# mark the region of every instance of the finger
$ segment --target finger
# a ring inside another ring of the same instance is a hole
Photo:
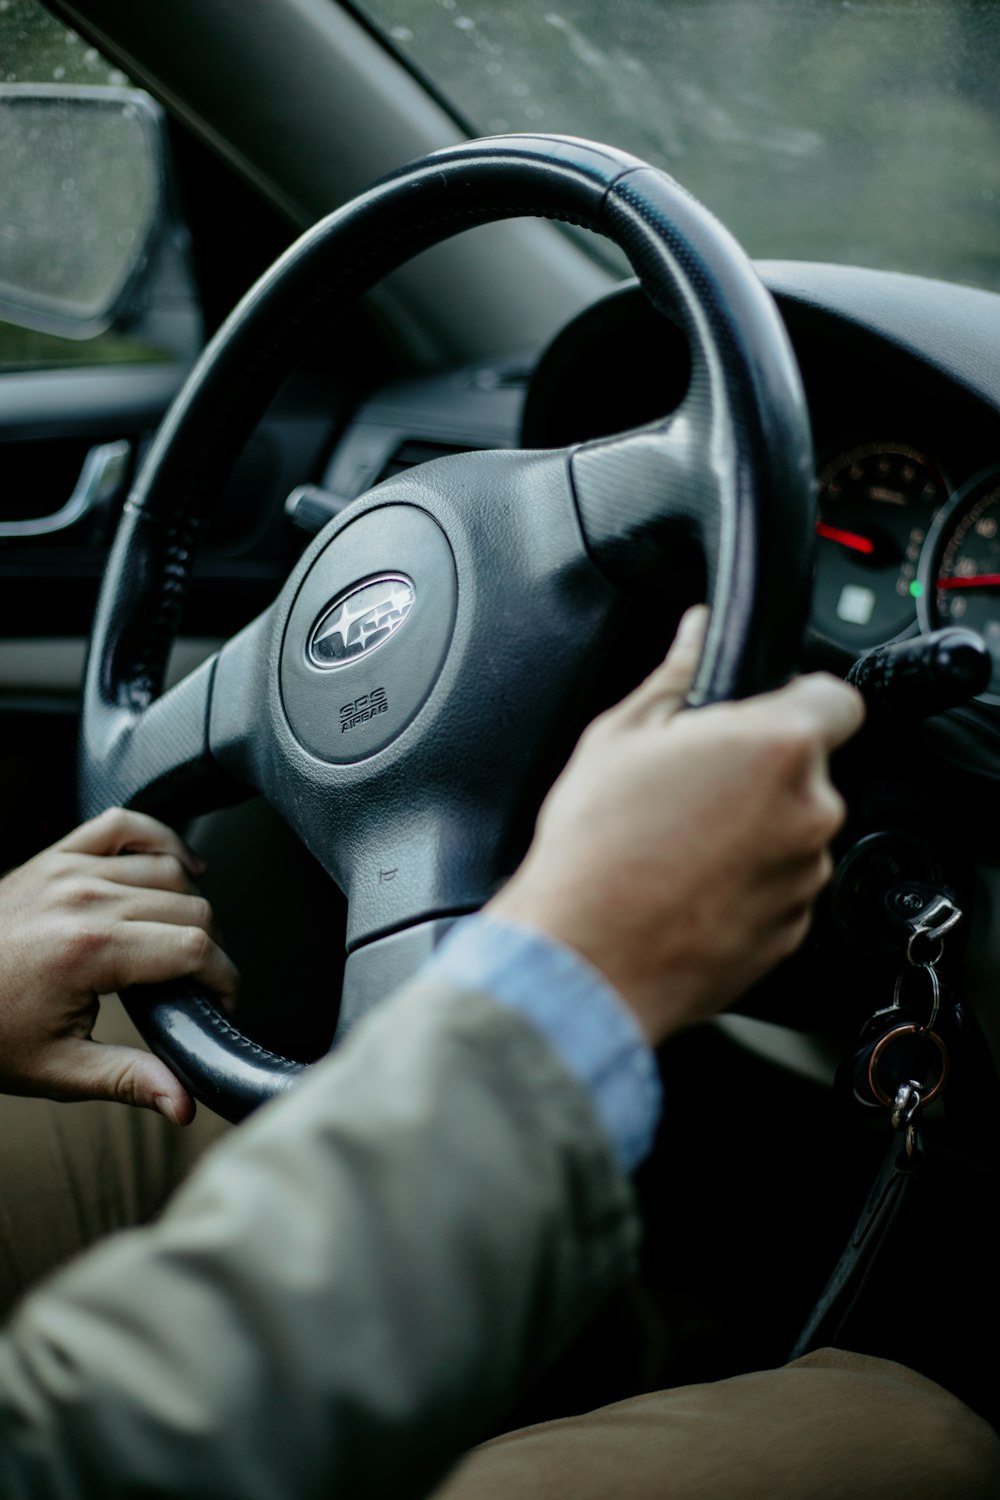
[[[120,808],[112,808],[74,830],[55,846],[65,851],[104,855],[117,855],[127,851],[134,851],[173,855],[193,876],[203,873],[206,867],[198,855],[168,826],[145,814]]]
[[[782,913],[812,904],[831,878],[834,862],[828,849],[824,847],[809,854],[797,856],[784,862],[758,880],[756,890],[761,917],[768,911]]]
[[[211,905],[205,898],[198,895],[190,896],[147,890],[138,890],[128,896],[120,914],[122,920],[133,922],[162,923],[171,926],[203,928],[222,955],[226,957],[223,939],[215,923]],[[225,1012],[231,1016],[235,1013],[239,979],[238,972],[233,965],[232,971],[235,981],[229,988],[215,989],[215,994]]]
[[[709,619],[709,611],[705,605],[696,605],[685,612],[665,659],[622,703],[621,708],[629,718],[644,718],[652,711],[669,716],[680,708],[692,684],[700,661]]]
[[[44,1077],[38,1081],[51,1096],[66,1100],[110,1100],[152,1110],[178,1125],[187,1125],[195,1115],[194,1100],[161,1060],[149,1053],[130,1047],[101,1044],[88,1038],[68,1037],[51,1047]]]
[[[107,857],[94,866],[94,872],[103,878],[121,885],[196,895],[197,891],[186,868],[177,857],[171,854],[136,853]]]
[[[841,830],[846,820],[847,812],[846,801],[830,779],[828,763],[824,752],[817,752],[807,780],[802,790],[802,806],[810,821],[814,838],[823,845],[829,844]]]
[[[116,928],[111,982],[117,990],[135,985],[159,983],[180,978],[192,978],[225,1001],[234,999],[239,989],[239,974],[234,964],[203,928],[197,925],[177,926],[155,922],[134,921],[122,923]]]
[[[806,937],[812,924],[813,910],[811,903],[801,903],[788,911],[781,922],[777,924],[769,939],[765,939],[762,945],[768,968],[788,957],[800,948]]]
[[[758,929],[754,945],[754,956],[759,974],[763,974],[788,957],[802,945],[812,925],[816,891],[802,899],[789,899],[788,903],[776,908],[777,915],[773,915],[770,921],[762,922]]]
[[[751,702],[765,712],[773,712],[775,708],[787,719],[795,715],[814,738],[820,751],[829,752],[846,742],[861,726],[865,713],[863,699],[855,689],[839,679],[826,673],[815,673],[796,679],[776,692],[762,695]]]
[[[216,940],[211,904],[204,897],[173,892],[141,888],[125,889],[113,909],[119,920],[130,922],[161,923],[173,926],[195,927],[202,928]]]

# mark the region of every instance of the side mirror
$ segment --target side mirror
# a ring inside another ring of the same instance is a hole
[[[146,281],[169,221],[164,119],[154,100],[140,91],[87,86],[0,84],[0,182],[4,183],[0,213],[0,319],[19,326],[72,339],[89,339],[130,315],[140,304]]]

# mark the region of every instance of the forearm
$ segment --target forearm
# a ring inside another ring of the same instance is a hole
[[[415,985],[368,1024],[291,1098],[264,1112],[207,1163],[157,1229],[126,1236],[71,1269],[26,1304],[0,1349],[0,1389],[6,1430],[0,1448],[3,1495],[40,1497],[154,1492],[256,1497],[419,1495],[505,1410],[528,1375],[554,1354],[628,1268],[636,1232],[629,1197],[584,1095],[529,1025],[480,996]]]

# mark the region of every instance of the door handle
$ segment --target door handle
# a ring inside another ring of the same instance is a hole
[[[67,502],[58,510],[46,516],[16,521],[0,521],[0,539],[40,537],[61,531],[75,524],[114,496],[124,479],[131,456],[131,444],[124,439],[94,446],[86,455],[77,482]]]

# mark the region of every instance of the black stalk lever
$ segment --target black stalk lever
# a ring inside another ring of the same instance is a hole
[[[926,718],[963,703],[986,690],[992,676],[993,662],[991,654],[981,636],[965,628],[947,627],[928,634],[878,647],[859,658],[847,674],[847,680],[861,692],[871,710],[879,710],[915,719]]]

